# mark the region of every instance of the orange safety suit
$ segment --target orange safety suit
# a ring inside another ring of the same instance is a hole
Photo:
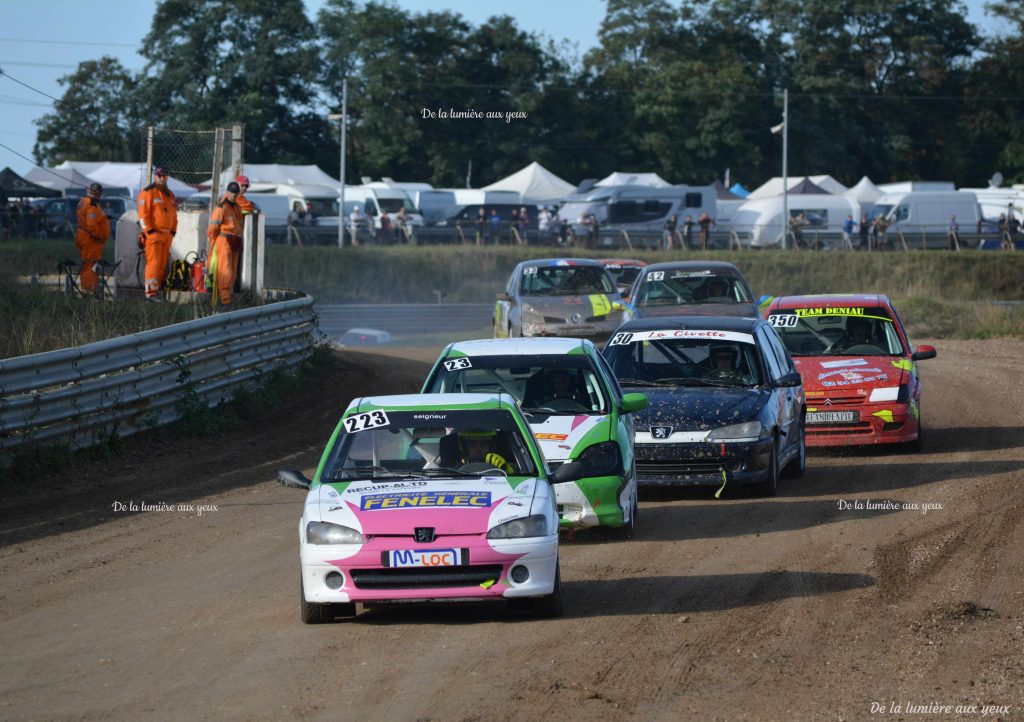
[[[238,193],[236,197],[236,203],[243,215],[248,215],[257,212],[257,209],[255,205],[252,201],[245,197],[244,193]]]
[[[145,255],[146,259],[145,280],[145,293],[147,298],[155,297],[162,286],[165,278],[172,240],[177,230],[177,210],[175,196],[166,186],[153,183],[140,192],[138,198],[138,208],[139,220],[145,239]]]
[[[82,269],[80,275],[80,282],[83,293],[94,293],[98,284],[98,277],[93,264],[102,259],[104,245],[110,235],[109,220],[96,199],[86,196],[81,199],[77,208],[77,226],[75,241],[82,260]]]
[[[218,294],[219,302],[224,305],[230,305],[242,247],[243,220],[242,212],[237,203],[224,199],[214,210],[210,218],[207,234],[211,247],[207,269],[208,276],[213,279],[214,292]]]

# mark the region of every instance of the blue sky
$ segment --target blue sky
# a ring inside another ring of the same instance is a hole
[[[0,68],[23,83],[58,99],[64,91],[57,81],[60,77],[72,73],[80,62],[107,54],[117,58],[130,70],[141,70],[145,60],[135,52],[150,26],[157,0],[105,0],[101,3],[91,3],[80,0],[51,0],[43,4],[22,0],[0,0]],[[496,14],[514,15],[522,29],[575,44],[581,54],[596,44],[598,31],[605,12],[605,0],[447,0],[397,0],[397,5],[414,13],[446,8],[459,13],[475,25]],[[0,146],[0,167],[9,166],[18,173],[27,173],[32,167],[30,159],[36,130],[33,120],[52,110],[52,100],[0,75],[0,143],[12,150]],[[969,0],[969,18],[987,33],[996,32],[995,24],[983,14],[983,0]],[[309,16],[314,16],[324,0],[304,0]]]

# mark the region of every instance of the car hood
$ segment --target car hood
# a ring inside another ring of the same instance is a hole
[[[572,322],[575,314],[579,314],[580,321],[584,321],[590,318],[605,316],[614,311],[624,310],[626,306],[622,303],[620,294],[616,293],[608,294],[591,294],[564,296],[522,296],[523,305],[528,305],[536,312],[548,317],[562,319]]]
[[[315,506],[317,510],[310,509],[308,517],[353,528],[365,535],[412,535],[415,527],[433,527],[438,535],[484,533],[495,524],[532,513],[538,480],[533,478],[517,482],[514,487],[503,476],[470,478],[385,481],[381,482],[361,481],[321,485],[309,493],[307,503]]]
[[[576,459],[586,446],[610,440],[611,435],[611,425],[608,415],[556,415],[546,416],[533,413],[529,418],[530,426],[546,459],[550,461],[563,462],[569,459]]]
[[[711,304],[659,305],[635,308],[634,317],[639,318],[694,315],[705,316],[753,317],[758,315],[753,303],[733,304]]]
[[[675,431],[704,431],[756,419],[769,398],[769,393],[755,388],[703,387],[682,386],[673,388],[631,387],[629,391],[640,391],[648,395],[649,403],[646,409],[634,413],[634,421],[637,432],[649,432],[652,426],[670,426]]]
[[[883,356],[799,356],[793,358],[794,365],[802,376],[805,392],[846,393],[853,395],[868,395],[873,388],[897,386],[904,382],[904,377],[913,367],[910,361],[901,357]]]

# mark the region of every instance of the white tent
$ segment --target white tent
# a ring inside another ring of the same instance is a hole
[[[849,189],[844,195],[852,200],[859,205],[862,214],[869,212],[876,202],[884,193],[865,175],[857,184]]]
[[[75,168],[49,168],[35,167],[24,176],[25,179],[44,187],[63,192],[70,188],[84,192],[94,180]]]
[[[805,180],[810,181],[823,190],[831,194],[845,194],[848,189],[829,175],[817,175],[815,176],[791,176],[787,177],[789,191]],[[775,177],[751,192],[748,198],[753,200],[783,195],[783,178]]]
[[[503,179],[484,187],[482,190],[505,190],[519,192],[523,203],[544,204],[562,201],[575,190],[575,186],[565,181],[546,169],[537,162],[532,162],[521,170]]]
[[[640,173],[614,172],[594,185],[599,186],[620,186],[624,185],[658,187],[669,187],[672,185],[663,179],[656,173]]]
[[[247,176],[254,191],[257,185],[308,185],[332,187],[336,189],[340,187],[340,182],[315,165],[261,164],[247,164],[243,165],[241,174]],[[235,174],[230,171],[226,171],[221,174],[220,185],[222,192],[227,182],[235,179]],[[210,187],[213,179],[209,179],[202,184]]]
[[[127,188],[133,199],[146,184],[147,176],[147,168],[145,163],[129,162],[110,162],[104,163],[69,161],[65,161],[55,168],[62,169],[72,169],[84,174],[92,180],[96,181],[107,187]],[[168,177],[168,186],[175,195],[181,198],[186,198],[196,193],[196,189],[189,185],[173,177]]]

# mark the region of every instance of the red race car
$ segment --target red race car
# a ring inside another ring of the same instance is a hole
[[[608,270],[620,291],[624,301],[628,301],[630,290],[638,276],[647,263],[641,260],[629,259],[600,259],[599,262]]]
[[[936,357],[936,348],[926,345],[915,348],[911,345],[898,315],[885,295],[831,295],[786,296],[773,299],[763,313],[782,339],[803,379],[807,402],[806,437],[808,446],[836,446],[901,443],[914,450],[920,450],[923,426],[920,403],[921,385],[916,362]]]

